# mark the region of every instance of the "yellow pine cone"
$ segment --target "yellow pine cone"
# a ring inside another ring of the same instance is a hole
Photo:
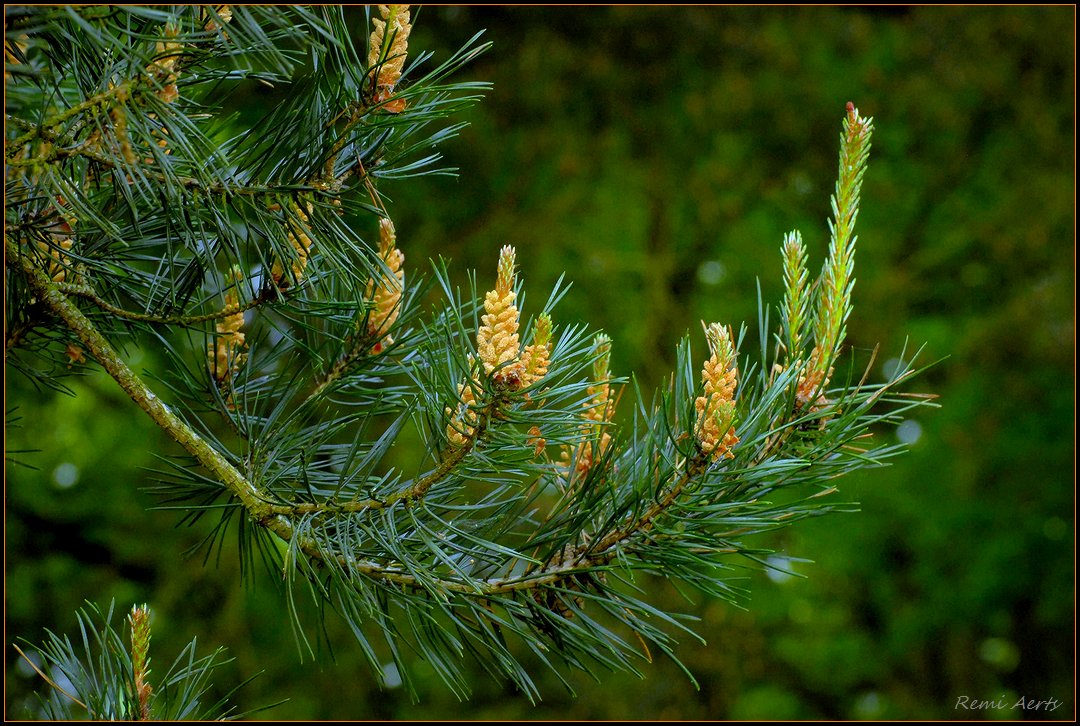
[[[540,315],[533,332],[533,342],[526,347],[521,357],[522,375],[522,387],[529,387],[546,376],[550,363],[552,325],[550,317],[547,313]]]
[[[146,69],[149,74],[156,76],[162,87],[157,93],[158,97],[165,103],[171,103],[177,99],[179,95],[177,84],[180,74],[177,68],[184,43],[168,40],[156,42],[156,58]],[[179,28],[171,23],[165,26],[164,31],[166,38],[176,37],[179,33]]]
[[[76,363],[86,363],[85,351],[80,347],[70,343],[66,347],[65,352],[69,359],[68,368],[71,368],[72,365]]]
[[[63,197],[57,196],[55,209],[57,218],[50,233],[55,247],[51,247],[43,241],[38,241],[38,247],[45,256],[51,258],[45,267],[47,273],[54,283],[62,283],[66,281],[68,269],[72,266],[71,259],[64,253],[72,249],[74,239],[71,236],[77,223],[77,219],[68,209],[66,201]]]
[[[169,140],[168,138],[169,134],[168,128],[163,125],[151,129],[151,135],[159,137],[156,144],[163,152],[166,156],[171,155],[171,150],[168,146]],[[156,162],[153,155],[148,155],[143,158],[143,164],[152,165]],[[152,121],[158,120],[156,114],[151,113],[146,116]]]
[[[529,437],[527,440],[527,444],[533,447],[534,457],[539,457],[543,452],[546,446],[546,440],[543,436],[542,430],[537,426],[533,426],[528,431]]]
[[[586,389],[590,396],[590,400],[587,404],[586,418],[595,422],[601,422],[610,421],[613,414],[613,406],[610,399],[609,369],[611,340],[607,335],[599,334],[594,340],[594,345],[593,349],[596,356],[593,363],[593,384]]]
[[[120,147],[121,154],[127,164],[133,165],[137,162],[137,158],[131,144],[130,138],[127,129],[127,116],[122,106],[117,106],[111,110],[110,115],[113,125],[114,133]]]
[[[575,457],[578,474],[584,474],[592,467],[595,457],[603,456],[611,441],[611,435],[606,429],[612,418],[614,406],[611,397],[610,384],[605,381],[588,387],[587,391],[591,399],[583,405],[587,406],[584,418],[594,423],[584,428],[587,433],[600,433],[595,445],[587,442],[578,445]]]
[[[452,419],[447,428],[447,437],[450,443],[457,447],[463,447],[473,436],[477,419],[476,412],[471,408],[475,403],[475,396],[473,390],[473,386],[466,383],[459,386],[458,396],[459,400],[457,411],[451,408],[446,408],[446,415]]]
[[[584,475],[592,468],[595,458],[603,455],[611,443],[611,436],[607,429],[613,417],[615,407],[611,395],[609,366],[611,341],[608,336],[601,334],[596,336],[593,349],[596,356],[593,366],[593,384],[588,387],[589,400],[583,403],[586,409],[584,416],[589,423],[584,426],[582,432],[586,437],[595,436],[595,444],[587,440],[582,442],[575,447],[564,447],[560,457],[563,464],[568,470],[568,481],[573,482],[576,477]]]
[[[292,263],[291,268],[294,278],[297,283],[301,281],[308,262],[313,241],[309,235],[306,223],[310,220],[309,215],[313,210],[313,205],[310,201],[306,203],[307,213],[302,210],[298,204],[294,203],[290,207],[300,222],[290,218],[287,222],[289,230],[287,237],[296,254],[296,258]],[[286,289],[290,284],[290,280],[286,277],[280,260],[275,260],[271,273],[272,278],[276,286],[280,289]]]
[[[569,470],[573,466],[573,471],[568,473],[568,479],[572,482],[575,478],[586,475],[594,463],[595,459],[603,456],[611,442],[611,434],[604,430],[594,445],[584,441],[572,449],[565,446],[560,455],[561,465]]]
[[[734,432],[733,420],[735,412],[734,395],[737,384],[737,366],[730,331],[716,322],[705,328],[711,354],[703,366],[702,379],[705,395],[695,398],[695,407],[697,414],[697,436],[701,450],[715,460],[721,458],[733,458],[732,448],[740,441]]]
[[[149,666],[150,662],[149,649],[151,638],[150,611],[144,604],[142,607],[134,606],[129,616],[131,634],[132,672],[136,694],[140,709],[139,715],[141,720],[150,720],[150,700],[153,689],[146,679],[150,671]]]
[[[587,419],[599,423],[609,420],[611,415],[610,386],[607,382],[593,384],[586,389],[590,396],[590,401],[585,404],[587,407],[585,415]]]
[[[213,8],[218,18],[225,23],[229,23],[232,19],[232,11],[230,5],[218,5]],[[204,26],[205,32],[212,32],[216,30],[220,27],[213,13],[208,12],[204,9],[202,16],[208,18]],[[227,33],[223,33],[227,39]]]
[[[234,311],[221,319],[214,325],[217,335],[209,350],[211,372],[218,383],[224,383],[235,374],[243,363],[243,350],[246,346],[245,335],[241,330],[244,323],[244,315],[240,308],[239,298],[234,288],[226,293],[224,311]],[[233,278],[238,282],[243,279],[240,269],[233,267]]]
[[[377,76],[373,81],[375,90],[374,103],[384,104],[383,109],[392,113],[399,113],[405,109],[405,99],[389,100],[402,74],[407,55],[409,36],[411,29],[409,5],[378,5],[378,11],[381,18],[372,18],[374,28],[369,40],[368,69],[378,68]],[[391,39],[390,44],[383,55],[383,47],[388,35]],[[379,66],[380,58],[383,62]]]
[[[517,294],[513,291],[515,250],[512,246],[504,246],[501,251],[496,289],[487,293],[484,304],[485,310],[477,336],[477,345],[480,359],[483,364],[485,374],[490,375],[498,369],[494,377],[495,382],[515,388],[521,387],[523,369],[520,359],[520,345],[518,333],[520,314],[514,302]]]
[[[365,297],[373,305],[368,320],[368,334],[374,336],[391,327],[398,317],[404,285],[404,272],[402,268],[405,256],[396,246],[396,233],[392,220],[385,218],[380,221],[380,257],[390,271],[390,276],[383,272],[376,285],[375,279],[369,280]],[[380,352],[393,343],[392,337],[386,334],[372,349],[373,354]]]

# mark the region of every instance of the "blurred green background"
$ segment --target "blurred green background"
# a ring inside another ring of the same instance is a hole
[[[564,270],[575,285],[556,313],[561,322],[587,322],[612,333],[616,374],[637,373],[647,391],[672,367],[675,340],[703,319],[755,325],[756,284],[770,303],[781,296],[779,248],[783,232],[798,226],[809,244],[813,269],[823,260],[843,105],[851,100],[878,125],[863,195],[850,345],[865,351],[880,343],[878,376],[910,343],[926,346],[921,361],[941,360],[912,387],[939,395],[942,407],[903,425],[912,452],[891,467],[839,482],[863,511],[807,522],[767,540],[806,578],[751,574],[748,609],[682,597],[660,581],[651,586],[661,604],[697,615],[707,646],[687,641],[679,651],[702,686],[698,691],[670,662],[653,663],[644,682],[622,674],[574,678],[576,699],[537,667],[545,699],[535,707],[477,671],[474,700],[460,703],[420,665],[421,701],[414,705],[400,688],[379,692],[339,622],[327,620],[337,662],[301,662],[276,583],[264,576],[243,587],[231,543],[218,563],[181,556],[207,532],[205,523],[177,529],[175,513],[146,510],[153,502],[141,489],[154,452],[173,452],[161,433],[101,374],[73,379],[77,398],[36,392],[20,376],[7,377],[8,409],[18,404],[21,420],[7,429],[7,449],[42,449],[18,458],[39,468],[6,467],[6,633],[39,641],[43,626],[71,633],[80,600],[151,603],[155,614],[154,657],[160,674],[185,640],[225,645],[236,659],[219,679],[224,686],[265,670],[239,697],[244,707],[290,698],[265,716],[284,718],[638,719],[749,718],[1073,718],[1074,665],[1074,56],[1074,8],[913,8],[477,9],[459,7],[422,9],[411,47],[434,49],[442,59],[480,27],[496,45],[462,76],[495,82],[489,97],[465,116],[471,126],[442,150],[461,174],[384,185],[410,268],[437,254],[451,258],[461,282],[468,267],[493,275],[497,247],[514,243],[534,306]],[[37,680],[7,647],[6,713],[21,718]],[[958,697],[1007,700],[1007,710],[973,712],[955,709]],[[1049,715],[1010,708],[1021,696],[1064,704]]]

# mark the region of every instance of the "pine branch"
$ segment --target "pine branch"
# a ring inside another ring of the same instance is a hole
[[[28,281],[31,288],[56,316],[71,328],[87,347],[88,353],[98,361],[136,404],[203,466],[222,482],[247,511],[252,520],[286,541],[294,539],[292,526],[281,514],[305,514],[304,507],[276,507],[268,502],[257,488],[161,401],[125,363],[92,323],[61,291],[58,284],[49,279],[30,257],[20,252],[17,245],[5,234],[5,252],[8,260],[16,261]],[[438,468],[383,506],[419,500],[434,485],[445,478],[466,455],[470,447],[464,446],[452,451]],[[397,584],[421,586],[419,579],[379,565],[340,558],[341,564],[369,576],[378,577]],[[508,583],[494,581],[483,594],[498,594],[541,584],[528,580]],[[322,560],[326,555],[311,539],[301,539],[298,548],[307,555]],[[474,588],[454,582],[437,581],[446,591],[471,592]],[[487,417],[482,414],[481,423],[476,429],[478,437],[486,426]],[[343,511],[354,511],[347,506]]]
[[[5,234],[5,261],[19,266],[31,289],[42,303],[75,333],[87,348],[87,352],[98,361],[135,403],[159,426],[218,478],[244,505],[255,519],[273,526],[269,505],[261,500],[257,491],[223,456],[211,447],[177,415],[163,403],[127,365],[95,326],[66,296],[59,288],[11,238]]]
[[[18,166],[20,162],[12,162],[26,145],[37,138],[44,136],[50,140],[59,140],[57,136],[51,132],[69,120],[76,117],[85,112],[106,104],[116,98],[127,95],[131,90],[137,81],[133,79],[94,95],[86,100],[52,116],[35,125],[25,133],[6,144],[5,157],[11,165]],[[39,162],[43,162],[55,157],[43,157]]]
[[[337,503],[331,502],[289,504],[290,505],[272,505],[271,510],[274,514],[285,515],[303,515],[315,513],[354,513],[377,509],[386,509],[401,503],[408,505],[418,503],[431,488],[451,475],[463,460],[486,429],[496,404],[481,409],[477,425],[464,444],[453,448],[444,456],[437,468],[400,491],[382,500],[368,500]]]
[[[60,283],[57,289],[66,295],[78,297],[89,301],[106,312],[126,320],[166,325],[191,326],[224,318],[253,309],[272,301],[272,297],[268,295],[259,296],[242,305],[233,305],[214,312],[201,315],[187,316],[182,315],[164,316],[129,311],[114,305],[101,298],[89,286],[76,284]]]
[[[658,573],[718,597],[737,599],[736,587],[717,572],[735,555],[759,563],[763,553],[743,538],[846,506],[825,500],[838,476],[887,461],[901,447],[866,442],[870,432],[927,401],[893,393],[908,373],[878,385],[836,368],[850,309],[857,210],[872,124],[851,107],[844,123],[829,256],[815,288],[808,285],[806,249],[796,231],[784,239],[782,326],[773,358],[766,351],[768,307],[760,302],[761,358],[743,354],[747,329],[703,323],[708,352],[695,358],[688,337],[678,346],[676,371],[648,406],[639,391],[629,427],[615,417],[616,403],[631,388],[611,374],[611,338],[552,318],[563,285],[529,315],[514,247],[501,249],[493,289],[460,293],[442,264],[434,275],[447,300],[429,320],[417,314],[420,294],[377,186],[380,179],[432,172],[430,146],[453,135],[460,126],[427,127],[474,101],[483,84],[447,83],[444,78],[485,48],[475,38],[443,64],[419,76],[426,55],[407,48],[413,15],[396,5],[380,9],[366,45],[352,37],[340,9],[236,8],[230,10],[123,8],[107,15],[76,9],[26,10],[11,23],[34,23],[32,37],[50,52],[26,52],[41,71],[13,82],[15,139],[7,146],[8,349],[34,329],[34,350],[57,352],[56,341],[83,348],[187,455],[164,460],[156,489],[164,508],[179,509],[187,521],[216,516],[205,543],[212,550],[237,522],[245,571],[257,553],[285,576],[290,614],[299,624],[298,590],[343,614],[372,665],[379,668],[364,629],[383,633],[396,657],[412,644],[459,694],[469,690],[458,665],[466,649],[533,696],[536,687],[503,641],[506,634],[577,669],[591,662],[632,671],[655,650],[672,656],[679,620],[636,599],[629,581],[636,572]],[[242,132],[214,116],[219,86],[265,65],[291,86],[273,109]],[[121,334],[152,341],[169,366],[155,381],[138,377],[116,352]],[[388,454],[406,428],[423,453],[404,464]],[[377,245],[353,225],[355,217],[380,220]],[[310,56],[316,73],[291,77],[292,56]],[[128,716],[147,716],[144,698]]]

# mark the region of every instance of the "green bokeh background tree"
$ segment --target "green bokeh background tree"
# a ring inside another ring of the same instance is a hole
[[[1021,718],[1020,711],[957,712],[957,697],[1061,699],[1051,718],[1073,717],[1074,365],[1074,8],[827,9],[733,8],[481,9],[424,8],[412,41],[444,57],[481,27],[495,44],[465,75],[495,83],[487,99],[464,116],[472,125],[443,149],[459,178],[433,177],[384,185],[411,260],[444,255],[463,278],[467,268],[487,268],[497,247],[513,243],[539,290],[566,271],[574,282],[559,316],[605,328],[614,338],[616,374],[636,372],[648,390],[672,367],[675,341],[700,320],[753,321],[759,282],[765,300],[779,300],[778,249],[785,230],[801,228],[815,260],[825,255],[829,193],[834,179],[836,119],[849,99],[876,120],[874,155],[864,188],[850,344],[867,350],[880,341],[879,366],[892,366],[906,339],[926,346],[925,360],[946,359],[921,377],[918,388],[938,394],[943,407],[900,428],[913,450],[888,469],[845,479],[841,491],[863,511],[805,523],[768,541],[778,553],[815,561],[782,561],[801,578],[751,573],[748,611],[698,599],[688,605],[663,582],[652,583],[659,596],[701,617],[707,646],[688,643],[679,651],[702,685],[700,692],[669,662],[656,661],[644,683],[624,674],[575,682],[576,700],[551,678],[536,708],[477,671],[475,698],[462,704],[435,679],[420,683],[421,701],[413,705],[401,688],[380,692],[336,622],[326,622],[336,658],[301,662],[279,595],[264,577],[244,585],[229,547],[217,564],[180,556],[206,534],[199,527],[181,528],[144,493],[153,451],[170,451],[163,434],[100,372],[69,379],[78,397],[35,392],[21,376],[7,376],[7,396],[20,407],[7,429],[7,448],[38,469],[6,466],[6,625],[9,636],[37,637],[43,627],[69,631],[82,600],[150,603],[155,611],[155,648],[174,654],[190,639],[227,646],[236,659],[221,675],[223,690],[257,671],[266,672],[239,695],[243,707],[290,698],[264,718]],[[7,716],[20,717],[38,683],[7,649]],[[248,100],[257,105],[272,90],[253,87]]]

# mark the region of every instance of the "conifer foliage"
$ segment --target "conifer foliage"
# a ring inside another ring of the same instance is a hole
[[[381,180],[442,171],[436,147],[458,131],[454,114],[480,99],[486,84],[454,81],[451,75],[486,47],[478,34],[449,59],[434,59],[409,42],[416,9],[377,5],[361,29],[340,8],[225,6],[24,7],[7,9],[6,262],[6,361],[11,367],[47,386],[60,387],[69,364],[99,365],[185,452],[164,460],[153,494],[191,523],[210,520],[205,546],[216,549],[231,530],[246,568],[259,563],[284,584],[283,603],[303,649],[315,651],[311,627],[327,610],[348,622],[377,679],[383,677],[375,639],[386,641],[408,686],[410,652],[428,661],[455,693],[469,694],[461,658],[467,654],[535,699],[538,691],[519,656],[526,651],[553,669],[638,669],[657,652],[671,656],[685,621],[644,601],[636,580],[651,573],[728,600],[741,597],[734,567],[762,560],[753,535],[851,505],[832,502],[838,476],[880,464],[901,450],[873,435],[927,399],[894,390],[914,371],[904,366],[883,383],[871,383],[844,356],[845,323],[852,310],[857,213],[874,123],[849,103],[843,122],[828,255],[815,282],[807,272],[809,254],[798,231],[785,237],[777,261],[786,289],[775,328],[763,302],[756,339],[734,321],[708,321],[678,346],[676,368],[661,390],[649,396],[618,373],[618,342],[558,315],[561,283],[540,306],[528,281],[528,252],[506,245],[464,290],[448,263],[422,263],[380,192]],[[289,87],[277,105],[235,119],[222,113],[231,96],[258,84]],[[133,667],[116,677],[134,678],[122,716],[147,715],[152,691]],[[157,351],[163,368],[139,374],[119,352],[134,344]],[[406,466],[392,464],[389,452],[403,434],[422,447]]]

